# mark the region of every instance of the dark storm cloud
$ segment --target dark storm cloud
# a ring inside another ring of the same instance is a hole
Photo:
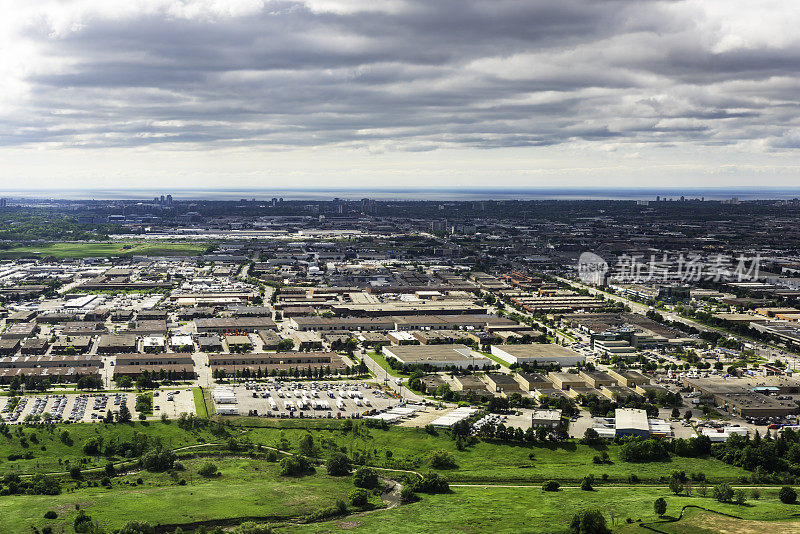
[[[169,143],[205,148],[217,146],[306,146],[335,145],[377,147],[382,143],[413,151],[448,146],[493,147],[558,145],[564,143],[692,143],[726,145],[762,140],[775,149],[797,148],[799,47],[791,39],[780,45],[750,36],[742,46],[735,43],[736,32],[725,28],[725,12],[708,13],[683,2],[491,0],[400,0],[388,4],[344,2],[341,10],[311,3],[270,2],[232,14],[209,8],[206,2],[173,4],[154,0],[141,9],[81,9],[71,22],[68,2],[59,20],[44,13],[27,19],[19,37],[35,47],[40,65],[23,76],[30,92],[15,113],[9,113],[0,145],[52,142],[82,146],[135,146]]]

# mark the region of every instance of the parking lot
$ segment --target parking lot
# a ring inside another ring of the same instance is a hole
[[[233,386],[237,403],[233,404],[215,404],[216,413],[235,415],[252,415],[272,417],[346,418],[359,417],[374,413],[379,413],[399,404],[400,400],[389,396],[374,384],[356,381],[318,382],[292,382],[271,381]]]
[[[167,389],[157,390],[153,392],[153,417],[161,417],[162,414],[166,414],[169,419],[177,419],[181,413],[194,414],[196,413],[193,394],[190,388],[184,388],[182,389]]]
[[[12,411],[10,408],[11,399],[3,399],[0,413],[4,422],[11,423],[21,423],[30,415],[44,418],[45,414],[50,414],[54,422],[100,422],[109,410],[114,414],[118,413],[122,405],[126,405],[131,412],[133,419],[137,419],[139,414],[135,411],[136,393],[125,393],[67,394],[27,395],[20,397],[19,402]]]

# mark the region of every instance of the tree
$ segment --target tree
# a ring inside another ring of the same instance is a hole
[[[733,490],[729,484],[725,483],[722,483],[714,486],[713,491],[714,498],[720,502],[730,502],[733,497]]]
[[[127,406],[123,404],[120,408],[117,418],[117,421],[123,423],[130,422],[132,418],[131,413]]]
[[[676,477],[671,477],[669,484],[669,489],[676,495],[680,494],[683,490],[683,483]]]
[[[78,480],[82,478],[82,472],[79,466],[75,465],[71,467],[69,471],[70,475],[73,479]]]
[[[741,505],[745,504],[747,500],[747,495],[744,489],[737,489],[734,493],[733,499],[736,504]]]
[[[592,475],[588,475],[583,478],[580,488],[584,491],[593,491],[593,487],[592,484],[594,480],[594,478]]]
[[[574,534],[608,534],[610,531],[606,524],[606,521],[601,511],[596,509],[588,509],[574,515],[570,525],[570,531]]]
[[[675,419],[680,417],[680,410],[677,408],[673,408],[671,415],[672,418]]]
[[[665,514],[667,509],[667,505],[666,500],[662,497],[658,497],[654,502],[654,510],[657,515],[661,517]]]
[[[797,493],[792,487],[788,486],[783,486],[779,492],[779,498],[782,503],[787,504],[792,504],[796,502],[797,498]]]
[[[360,488],[356,488],[350,492],[348,497],[350,504],[354,506],[361,507],[365,506],[368,502],[369,494],[366,489]]]
[[[329,475],[334,476],[344,476],[349,474],[351,468],[349,459],[344,454],[336,452],[338,453],[333,453],[326,463],[326,468]]]
[[[315,447],[313,437],[310,433],[306,433],[300,438],[299,445],[299,450],[301,454],[308,456],[315,456]]]
[[[600,437],[598,432],[593,428],[589,427],[585,431],[583,439],[581,441],[585,444],[592,446],[599,444],[602,441]]]
[[[121,389],[130,389],[133,385],[133,381],[131,377],[126,375],[127,376],[118,376],[115,380],[117,387]]]

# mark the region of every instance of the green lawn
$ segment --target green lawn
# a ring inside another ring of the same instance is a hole
[[[509,363],[491,354],[490,352],[478,351],[481,354],[492,360],[496,363],[499,364],[504,367],[508,368],[510,365]]]
[[[203,418],[208,418],[208,411],[206,405],[205,398],[203,392],[201,388],[192,388],[194,402],[197,416]]]
[[[139,241],[99,242],[75,243],[69,242],[49,243],[33,246],[20,246],[0,251],[0,259],[9,259],[51,256],[60,259],[94,257],[129,256],[135,255],[152,256],[191,256],[202,254],[207,247],[208,243],[186,241],[172,242],[146,241]]]
[[[498,444],[480,441],[463,451],[458,450],[454,441],[444,434],[433,436],[420,429],[394,427],[387,430],[361,428],[356,436],[353,432],[346,434],[328,422],[328,428],[314,428],[310,430],[316,442],[362,454],[375,466],[396,469],[408,469],[423,471],[429,468],[428,457],[431,450],[443,449],[452,452],[458,467],[444,472],[451,482],[483,482],[504,481],[524,483],[535,483],[552,478],[568,481],[580,481],[585,475],[592,474],[599,478],[605,473],[614,481],[627,483],[628,476],[635,473],[642,481],[657,482],[674,470],[682,470],[688,473],[702,472],[711,480],[724,480],[736,482],[749,472],[713,459],[704,459],[673,457],[671,461],[640,464],[632,464],[619,460],[619,446],[610,445],[607,450],[613,463],[609,465],[593,464],[593,457],[600,453],[585,445],[573,443],[538,446]],[[302,435],[310,431],[305,428],[258,428],[250,431],[247,436],[254,442],[273,447],[281,437],[288,439],[295,451]]]
[[[781,504],[773,492],[765,493],[760,501],[753,501],[744,507],[732,504],[721,504],[707,497],[673,497],[667,489],[652,488],[620,489],[599,487],[594,492],[585,492],[575,488],[568,488],[554,493],[544,492],[538,488],[516,488],[474,487],[469,488],[454,488],[453,493],[445,495],[423,495],[420,502],[374,513],[311,525],[295,526],[288,525],[278,529],[280,533],[309,532],[319,533],[352,532],[356,533],[389,532],[401,534],[423,532],[452,533],[535,533],[550,534],[567,533],[572,515],[585,508],[598,508],[603,512],[610,526],[612,511],[619,522],[613,532],[627,533],[644,532],[638,525],[627,525],[626,519],[652,521],[658,519],[653,512],[653,500],[663,496],[668,503],[667,514],[678,513],[684,504],[696,504],[720,511],[754,519],[771,520],[788,519],[800,507]],[[694,534],[697,530],[674,531]]]
[[[410,375],[406,373],[402,373],[391,368],[388,363],[385,357],[381,353],[373,351],[369,351],[369,355],[383,369],[391,376],[396,377],[406,377]],[[376,378],[382,378],[381,376]]]
[[[320,509],[333,505],[337,499],[346,500],[348,493],[354,488],[351,477],[331,477],[325,474],[323,469],[312,475],[296,478],[279,477],[277,463],[245,459],[213,459],[221,472],[221,476],[208,479],[196,474],[199,468],[207,459],[195,459],[182,462],[185,468],[174,478],[167,473],[155,474],[144,472],[113,479],[113,489],[86,487],[56,496],[7,496],[0,499],[0,533],[31,533],[31,526],[54,525],[54,532],[61,532],[62,526],[71,525],[63,531],[72,532],[71,524],[77,514],[76,503],[108,531],[119,528],[129,521],[145,521],[151,524],[181,524],[204,521],[243,518],[263,518],[272,522],[301,517]],[[55,520],[44,519],[44,512],[54,509],[60,516]],[[370,503],[380,507],[380,498],[372,495]],[[143,485],[135,484],[138,477],[143,478]],[[178,485],[181,479],[186,480],[186,485]]]
[[[206,430],[187,431],[179,428],[175,422],[166,424],[159,421],[145,422],[133,422],[129,424],[77,424],[43,427],[12,426],[10,436],[0,436],[0,475],[11,473],[22,474],[40,472],[59,472],[69,470],[69,465],[83,458],[88,458],[87,468],[104,466],[107,460],[105,457],[87,457],[82,450],[85,443],[92,438],[102,437],[105,442],[112,440],[119,442],[130,441],[135,431],[146,434],[149,440],[160,440],[166,447],[174,448],[219,440],[212,433]],[[30,453],[33,459],[8,460],[9,455],[23,455]],[[68,432],[72,445],[63,442],[60,437],[63,431]]]

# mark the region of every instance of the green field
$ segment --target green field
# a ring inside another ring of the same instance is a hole
[[[149,241],[143,240],[139,241],[97,242],[75,242],[45,243],[34,246],[20,246],[0,251],[0,259],[9,259],[47,257],[53,257],[57,259],[96,257],[129,256],[137,255],[146,256],[191,256],[202,254],[208,247],[208,243],[202,243],[185,241],[171,242]]]
[[[685,504],[694,504],[750,519],[769,521],[790,519],[800,506],[780,504],[774,492],[765,492],[759,501],[751,501],[745,506],[719,503],[708,497],[675,497],[665,488],[650,488],[620,489],[599,487],[596,491],[586,492],[576,488],[567,488],[554,493],[535,488],[472,487],[468,488],[453,488],[452,494],[438,495],[424,495],[420,502],[361,516],[311,525],[287,526],[278,530],[283,533],[313,532],[317,533],[352,532],[394,532],[399,534],[423,532],[452,533],[535,533],[548,534],[567,533],[572,515],[586,508],[597,508],[603,511],[606,521],[610,526],[612,511],[617,521],[613,532],[625,533],[646,532],[636,524],[628,524],[626,520],[654,521],[658,519],[653,510],[653,501],[660,496],[667,500],[667,515],[678,514]],[[673,530],[695,534],[699,530]],[[775,523],[760,523],[767,526]]]
[[[210,442],[220,439],[207,430],[186,431],[178,427],[176,423],[165,424],[160,422],[133,422],[129,424],[79,424],[31,427],[25,426],[13,426],[9,436],[0,435],[0,475],[12,473],[20,474],[60,472],[68,470],[70,465],[82,459],[86,460],[85,468],[103,467],[108,458],[88,456],[83,453],[83,446],[91,438],[102,437],[105,442],[112,441],[123,442],[131,440],[135,432],[144,433],[150,442],[160,441],[165,447],[176,448]],[[25,455],[29,453],[34,457],[30,459],[9,460],[9,455]],[[72,445],[62,441],[61,436],[64,431],[68,432]],[[124,460],[120,458],[111,458],[116,461]]]
[[[111,489],[86,487],[56,496],[7,496],[0,498],[0,533],[31,533],[31,527],[55,526],[54,531],[72,532],[71,524],[77,514],[76,504],[107,530],[119,528],[131,521],[145,521],[151,524],[184,524],[198,522],[260,518],[264,521],[277,522],[300,517],[334,504],[337,499],[347,500],[347,494],[354,488],[351,477],[331,477],[318,469],[316,474],[297,478],[278,476],[278,464],[250,459],[211,459],[220,468],[221,476],[203,479],[196,471],[207,459],[183,460],[183,469],[174,477],[167,473],[138,473],[115,478]],[[48,520],[43,517],[48,510],[55,510],[59,516],[57,520]],[[372,496],[370,502],[375,507],[382,505],[378,496]],[[138,478],[142,479],[142,484],[135,483]]]
[[[422,471],[429,469],[428,457],[431,450],[443,449],[452,452],[458,468],[446,471],[446,476],[453,482],[537,482],[553,478],[566,481],[579,481],[586,475],[593,474],[598,479],[604,474],[609,474],[610,480],[627,483],[628,476],[635,473],[642,481],[659,482],[659,478],[668,476],[672,470],[682,470],[688,473],[703,472],[709,480],[736,482],[749,472],[714,459],[673,457],[671,461],[636,464],[624,462],[619,459],[619,447],[611,444],[607,450],[613,464],[595,465],[592,458],[600,453],[589,446],[574,443],[534,445],[519,445],[499,444],[480,441],[460,452],[451,437],[443,435],[433,436],[421,429],[394,427],[387,430],[361,428],[357,436],[352,432],[346,434],[339,430],[320,428],[311,430],[315,442],[323,443],[329,440],[338,448],[344,447],[349,453],[355,452],[367,457],[372,465],[392,469],[408,469]],[[280,431],[268,428],[252,429],[247,436],[254,443],[273,447],[281,436],[287,439],[295,450],[301,436],[310,430],[289,428]]]
[[[606,473],[610,482],[626,483],[630,474],[636,474],[643,482],[658,483],[673,470],[682,470],[688,474],[702,472],[711,481],[737,482],[749,472],[713,459],[672,457],[671,461],[635,464],[619,460],[619,447],[611,444],[607,449],[613,464],[596,465],[592,462],[598,451],[585,445],[570,442],[561,444],[515,445],[478,441],[461,451],[448,435],[430,435],[423,429],[393,427],[386,430],[372,429],[357,424],[355,430],[344,432],[341,428],[342,422],[334,420],[258,419],[252,423],[264,426],[233,427],[221,434],[214,435],[208,429],[188,431],[179,428],[176,422],[164,423],[159,421],[125,424],[76,424],[57,427],[13,427],[9,436],[0,436],[0,474],[13,472],[22,473],[66,471],[65,461],[75,462],[85,457],[89,467],[104,466],[105,458],[86,457],[82,448],[89,439],[102,436],[104,440],[129,441],[135,432],[143,433],[151,440],[160,440],[168,449],[213,442],[224,442],[231,436],[254,445],[276,447],[282,438],[289,442],[289,450],[297,452],[301,437],[310,432],[318,446],[320,457],[325,458],[334,450],[345,450],[352,457],[357,457],[376,467],[425,471],[430,468],[429,453],[433,450],[446,450],[453,454],[457,467],[443,472],[452,483],[537,483],[551,478],[563,481],[579,481],[589,473],[600,479]],[[61,441],[61,430],[67,430],[74,444],[70,446]],[[8,455],[32,455],[30,459],[7,460]]]

